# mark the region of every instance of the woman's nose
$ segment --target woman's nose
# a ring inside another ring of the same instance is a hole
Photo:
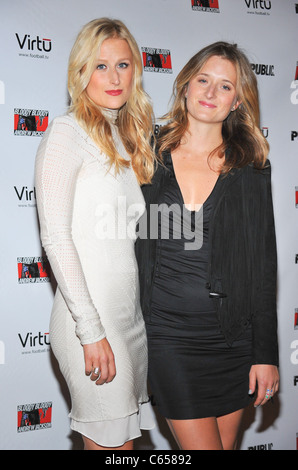
[[[120,83],[119,74],[117,70],[115,69],[111,69],[110,72],[110,82],[114,84],[114,85],[118,85]]]
[[[216,94],[216,89],[215,85],[211,84],[207,87],[206,92],[206,96],[210,98],[214,97]]]

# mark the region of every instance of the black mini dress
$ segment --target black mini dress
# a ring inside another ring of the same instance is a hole
[[[208,228],[210,215],[215,201],[215,187],[199,211],[188,211],[184,208],[182,195],[176,179],[171,156],[167,154],[165,163],[171,175],[164,187],[158,204],[173,209],[169,212],[170,222],[159,216],[159,238],[157,244],[157,264],[153,286],[150,315],[146,322],[149,364],[148,370],[152,401],[156,405],[163,416],[170,419],[192,419],[219,416],[231,413],[248,405],[252,398],[248,393],[249,385],[249,374],[252,358],[252,347],[251,328],[247,329],[239,339],[229,346],[220,330],[215,305],[216,300],[209,297],[209,292],[206,287],[206,280],[208,257]],[[192,233],[197,235],[193,238],[195,249],[190,249],[190,226]],[[202,241],[201,248],[197,248],[200,236]],[[181,230],[179,235],[179,215],[181,224]]]

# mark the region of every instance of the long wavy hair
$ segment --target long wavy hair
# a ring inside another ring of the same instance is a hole
[[[142,87],[142,74],[143,70],[141,57],[137,43],[125,25],[120,21],[107,18],[99,18],[91,21],[82,28],[77,37],[70,54],[68,69],[68,89],[71,100],[69,111],[73,112],[78,122],[91,137],[102,151],[109,157],[110,165],[114,167],[117,174],[121,169],[129,166],[130,162],[119,155],[113,141],[110,125],[101,111],[100,106],[96,105],[86,92],[86,88],[95,69],[97,55],[104,40],[112,38],[117,38],[126,40],[132,52],[134,70],[132,91],[128,100],[119,111],[116,123],[118,127],[120,137],[131,159],[131,163],[140,184],[150,182],[154,171],[155,156],[152,146],[154,116],[150,99]]]
[[[158,144],[160,156],[165,149],[172,151],[180,145],[183,136],[188,128],[187,106],[185,94],[189,81],[197,75],[208,59],[214,56],[219,56],[230,61],[236,67],[237,77],[236,90],[238,99],[241,103],[236,110],[230,113],[223,123],[222,130],[223,141],[221,145],[212,151],[209,158],[216,154],[223,158],[222,173],[226,173],[233,168],[240,168],[252,162],[256,168],[263,168],[269,151],[269,146],[260,129],[260,116],[257,80],[247,57],[236,45],[224,42],[216,42],[204,48],[192,57],[178,75],[174,83],[171,109],[163,118],[169,122],[161,128]]]

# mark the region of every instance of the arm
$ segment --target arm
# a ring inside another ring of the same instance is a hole
[[[271,189],[271,171],[270,166],[265,170],[264,176],[266,188],[266,196],[264,199],[267,203],[265,208],[264,227],[259,229],[264,232],[264,243],[262,247],[261,257],[263,261],[261,284],[258,294],[258,306],[252,322],[253,328],[254,362],[250,372],[250,389],[253,394],[258,387],[258,393],[255,403],[255,407],[263,404],[278,391],[279,382],[278,365],[278,349],[277,326],[276,297],[277,262],[275,228]]]
[[[38,211],[41,229],[41,239],[60,290],[65,300],[71,314],[76,323],[76,333],[82,345],[88,345],[103,341],[105,352],[109,349],[105,335],[105,331],[97,311],[90,296],[78,254],[72,238],[72,218],[74,198],[76,189],[76,183],[82,164],[82,156],[78,138],[82,140],[71,118],[57,118],[49,127],[47,132],[38,149],[35,172]],[[93,345],[85,354],[86,362],[86,372],[90,367],[90,361],[98,361],[99,348]],[[89,354],[90,349],[96,349],[96,353]],[[100,363],[92,363],[91,366],[100,366]],[[107,354],[111,357],[111,351]]]

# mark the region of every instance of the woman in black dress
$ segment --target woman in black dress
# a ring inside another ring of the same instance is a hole
[[[158,138],[158,151],[161,159],[152,184],[142,186],[147,206],[147,218],[140,222],[140,236],[136,248],[139,265],[142,307],[146,323],[149,353],[149,379],[154,401],[162,415],[166,418],[181,449],[234,449],[243,410],[253,399],[255,406],[263,405],[277,392],[279,384],[276,306],[276,246],[271,191],[270,163],[267,159],[268,145],[259,128],[259,109],[257,83],[246,56],[235,45],[219,42],[206,47],[192,58],[181,71],[175,83],[173,104]]]

